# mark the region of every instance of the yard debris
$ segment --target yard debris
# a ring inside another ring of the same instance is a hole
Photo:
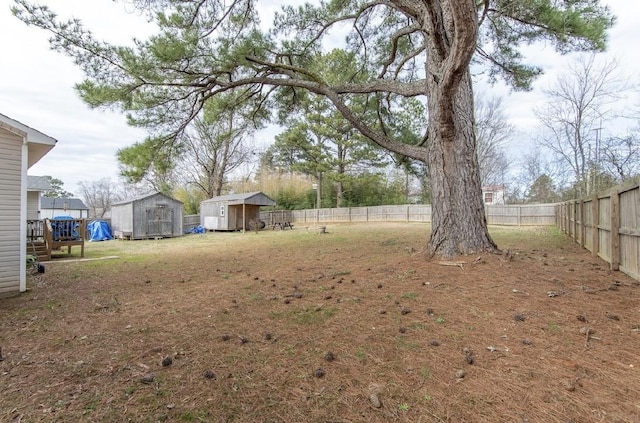
[[[589,343],[590,339],[594,339],[599,340],[601,339],[593,336],[591,335],[595,333],[595,331],[594,330],[588,327],[583,327],[579,330],[581,334],[585,335],[585,347],[589,349]]]
[[[144,384],[152,384],[155,379],[155,374],[151,373],[149,373],[141,378],[141,382]]]
[[[460,380],[464,378],[466,376],[466,372],[463,370],[461,369],[456,372],[456,379]]]
[[[317,378],[321,378],[324,377],[325,373],[325,372],[322,368],[318,368],[313,372],[313,376]]]
[[[474,364],[475,360],[473,354],[473,352],[467,348],[464,348],[463,351],[465,355],[465,362],[470,365]]]
[[[572,392],[575,391],[575,384],[573,381],[567,380],[565,380],[561,382],[562,386],[568,391]]]
[[[508,249],[504,250],[503,254],[508,261],[513,261],[514,258],[517,253],[513,252],[511,249],[507,248]]]
[[[214,372],[210,370],[207,370],[203,372],[203,377],[207,379],[216,379],[216,376]]]
[[[162,360],[162,365],[163,367],[167,367],[171,365],[173,362],[173,360],[169,355]]]
[[[375,393],[371,393],[369,397],[369,399],[373,407],[377,408],[381,408],[382,406],[382,404],[377,394]]]
[[[547,294],[548,297],[553,298],[561,295],[565,293],[561,291],[560,292],[554,291],[548,291]]]
[[[439,265],[446,266],[459,267],[464,270],[464,269],[463,265],[467,263],[464,261],[438,261],[437,264]]]
[[[332,352],[328,351],[324,356],[325,361],[331,362],[335,360],[335,356]]]

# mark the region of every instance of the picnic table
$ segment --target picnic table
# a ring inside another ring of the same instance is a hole
[[[276,222],[272,223],[272,230],[275,230],[276,227],[278,227],[282,230],[285,230],[288,226],[288,228],[293,229],[293,225],[289,221],[286,221],[282,222]]]

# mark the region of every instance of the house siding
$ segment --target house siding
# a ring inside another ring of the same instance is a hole
[[[20,284],[21,252],[19,247],[21,239],[20,235],[21,227],[20,217],[21,211],[21,187],[22,165],[22,138],[0,128],[0,179],[2,183],[0,187],[0,230],[0,296],[16,293],[20,290]]]
[[[87,210],[63,209],[64,208],[56,209],[44,209],[44,207],[41,211],[41,219],[50,218],[48,219],[53,219],[59,216],[68,216],[72,217],[76,219],[87,218],[88,214]]]
[[[28,191],[27,194],[27,220],[40,220],[40,215],[39,211],[40,209],[40,197],[41,193],[38,191]]]

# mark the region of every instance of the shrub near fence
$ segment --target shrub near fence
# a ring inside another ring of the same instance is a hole
[[[612,270],[619,270],[640,281],[640,179],[613,188],[608,194],[589,198],[562,203],[557,206],[557,226],[582,246],[609,263]]]

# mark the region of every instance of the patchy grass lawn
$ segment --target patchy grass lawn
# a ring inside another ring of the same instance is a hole
[[[493,237],[507,254],[466,257],[459,267],[427,260],[422,252],[430,228],[422,224],[370,224],[366,225],[329,225],[326,234],[318,234],[315,227],[248,233],[210,233],[163,240],[88,243],[86,258],[119,258],[46,264],[46,273],[30,280],[28,293],[0,301],[0,393],[0,421],[203,422],[581,422],[640,422],[640,283],[609,269],[607,264],[583,251],[554,228],[492,228]]]

